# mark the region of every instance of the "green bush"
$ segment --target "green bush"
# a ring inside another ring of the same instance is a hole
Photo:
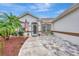
[[[16,30],[18,27],[18,30],[21,26],[20,22],[18,18],[19,17],[17,17],[11,13],[9,14],[5,13],[2,15],[0,15],[0,17],[3,17],[3,20],[6,20],[4,21],[0,20],[0,35],[5,38],[5,37],[9,37],[9,35],[16,34]]]

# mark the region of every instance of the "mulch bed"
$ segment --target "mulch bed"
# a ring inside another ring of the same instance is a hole
[[[3,56],[17,56],[19,52],[21,47],[25,41],[25,39],[26,41],[28,37],[26,38],[22,36],[17,36],[19,37],[15,36],[12,36],[12,38],[11,36],[9,40],[4,40],[1,36],[0,39],[0,55]]]

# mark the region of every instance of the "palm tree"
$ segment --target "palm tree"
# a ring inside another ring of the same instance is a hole
[[[15,32],[16,32],[16,29],[21,27],[20,21],[19,21],[18,17],[17,17],[11,13],[9,14],[5,13],[2,15],[0,15],[1,18],[2,16],[3,20],[0,20],[0,35],[6,39],[10,39],[9,38],[9,36]],[[7,37],[8,38],[6,38],[6,37]]]

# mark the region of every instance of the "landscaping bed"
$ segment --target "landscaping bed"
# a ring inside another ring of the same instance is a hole
[[[28,37],[20,36],[12,36],[8,39],[10,40],[4,40],[1,36],[0,39],[0,55],[5,56],[17,56],[19,52],[21,47],[25,41]]]

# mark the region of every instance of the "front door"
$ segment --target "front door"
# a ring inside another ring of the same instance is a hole
[[[32,23],[32,36],[37,36],[38,34],[38,24],[36,23]]]

